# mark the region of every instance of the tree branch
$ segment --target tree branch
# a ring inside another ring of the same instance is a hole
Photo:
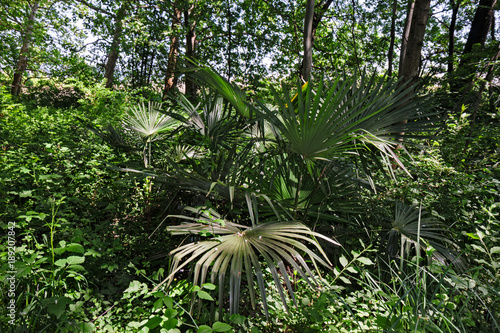
[[[79,2],[84,5],[98,12],[100,12],[110,16],[114,18],[116,15],[112,13],[94,5],[90,3],[85,0],[77,0],[75,1]]]

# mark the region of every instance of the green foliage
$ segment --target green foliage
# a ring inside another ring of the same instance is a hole
[[[146,238],[153,230],[150,223],[141,223],[138,228],[136,220],[140,217],[147,219],[154,206],[151,195],[141,182],[130,182],[125,175],[102,167],[104,161],[127,161],[126,157],[112,151],[106,146],[89,139],[87,130],[76,118],[85,116],[84,111],[28,106],[10,101],[9,94],[1,94],[0,129],[1,146],[0,159],[0,223],[2,230],[8,230],[15,239],[16,317],[14,325],[8,323],[7,308],[1,307],[2,330],[53,331],[72,332],[96,329],[93,323],[107,310],[106,306],[132,277],[132,273],[126,269],[130,261],[142,262],[147,254],[156,253],[159,243],[163,249],[169,243],[162,240]],[[0,253],[2,260],[2,290],[7,290],[8,258],[11,254],[7,244],[7,231],[2,238]],[[135,247],[148,250],[136,256]],[[7,293],[1,293],[2,301],[9,301]],[[131,200],[115,200],[123,195]],[[11,223],[15,223],[13,230],[8,229]]]
[[[171,283],[174,276],[192,262],[196,262],[193,284],[202,285],[211,271],[211,284],[219,280],[219,317],[223,314],[224,289],[227,269],[229,277],[230,314],[237,314],[239,307],[242,281],[245,274],[252,305],[255,309],[253,275],[257,277],[264,313],[268,315],[266,290],[259,255],[264,258],[279,292],[284,309],[289,310],[281,283],[283,278],[292,299],[296,304],[286,266],[291,266],[307,282],[312,273],[296,248],[307,254],[316,268],[316,260],[326,266],[326,262],[300,242],[307,243],[326,257],[318,242],[309,236],[337,243],[307,228],[314,220],[323,222],[327,215],[321,207],[326,202],[335,204],[335,198],[354,194],[346,185],[355,181],[342,167],[358,168],[351,161],[345,160],[344,166],[336,161],[351,153],[361,156],[361,160],[377,160],[371,149],[380,150],[383,159],[393,158],[402,165],[393,150],[399,141],[399,133],[428,132],[436,126],[431,120],[430,103],[426,97],[410,99],[407,89],[397,87],[395,82],[386,82],[364,74],[357,76],[338,75],[329,86],[322,80],[316,88],[311,81],[304,90],[298,87],[297,100],[294,104],[286,90],[283,99],[275,90],[273,99],[278,106],[278,112],[257,102],[253,105],[247,103],[243,93],[211,70],[201,67],[194,75],[220,94],[222,98],[204,92],[201,111],[182,96],[178,102],[185,110],[172,117],[183,119],[184,124],[173,130],[182,146],[196,144],[200,153],[198,157],[173,160],[166,156],[168,168],[137,173],[164,184],[173,197],[188,208],[190,216],[172,215],[167,217],[194,222],[166,228],[174,234],[198,234],[211,239],[184,245],[171,253],[174,257],[169,275],[164,281]],[[155,130],[142,130],[148,126],[154,128],[146,116],[138,127],[139,114],[147,115],[145,108],[134,111],[135,127],[146,135],[155,134]],[[211,207],[219,207],[218,212],[201,208],[196,198],[188,193],[198,193],[207,197]],[[438,230],[430,226],[421,235],[426,238],[439,237]],[[248,136],[241,135],[248,126],[256,126],[256,130]],[[274,145],[256,147],[257,142],[270,140]],[[268,137],[256,136],[264,133],[265,121],[269,124]],[[409,238],[411,233],[401,226],[401,230]],[[346,192],[333,194],[332,187]]]
[[[190,209],[201,216],[195,219],[184,216],[172,216],[187,220],[195,220],[195,223],[185,223],[179,226],[172,226],[167,229],[174,235],[183,234],[198,233],[203,236],[210,235],[215,237],[206,241],[193,243],[182,246],[170,253],[174,255],[171,273],[164,281],[170,281],[176,273],[190,262],[198,258],[194,272],[194,284],[204,284],[208,270],[212,270],[211,283],[215,283],[215,278],[219,277],[219,313],[222,313],[226,271],[230,277],[229,285],[230,307],[230,314],[237,314],[239,309],[241,284],[245,277],[251,299],[252,308],[255,308],[254,283],[253,270],[257,279],[257,284],[261,294],[264,311],[268,317],[265,285],[259,258],[259,254],[263,257],[272,274],[275,284],[279,290],[282,301],[286,308],[286,301],[281,283],[281,275],[294,302],[295,298],[285,266],[289,265],[293,267],[295,271],[311,285],[310,277],[316,283],[307,264],[305,259],[295,248],[307,254],[314,267],[318,268],[316,262],[328,267],[326,256],[321,247],[313,238],[318,237],[337,245],[339,244],[317,233],[313,232],[299,222],[269,222],[255,225],[251,228],[228,221],[223,220],[217,213],[211,210],[200,212]],[[324,260],[313,252],[309,247],[313,248],[323,256]],[[279,267],[279,273],[276,267],[275,261]]]
[[[129,108],[127,111],[127,117],[125,121],[125,126],[127,130],[132,131],[139,135],[144,142],[143,156],[145,169],[146,168],[151,165],[152,161],[151,150],[151,142],[162,139],[162,134],[169,130],[172,130],[178,122],[175,119],[160,113],[161,108],[161,104],[148,102],[147,110],[144,104]]]
[[[483,116],[475,121],[471,121],[471,114],[466,111],[468,110],[462,107],[462,112],[458,115],[448,115],[445,128],[443,132],[444,139],[441,147],[444,159],[455,166],[459,166],[465,170],[474,170],[474,168],[490,168],[497,169],[500,162],[500,143],[496,139],[500,134],[500,128],[498,124],[499,113],[490,113]]]

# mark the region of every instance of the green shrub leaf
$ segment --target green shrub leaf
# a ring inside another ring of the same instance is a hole
[[[198,329],[197,333],[209,333],[213,332],[212,328],[210,326],[204,325],[200,325]]]
[[[199,298],[206,300],[213,301],[214,299],[206,292],[202,290],[199,290],[197,294]]]
[[[215,322],[212,327],[214,332],[226,332],[232,330],[232,327],[228,324],[220,322]]]

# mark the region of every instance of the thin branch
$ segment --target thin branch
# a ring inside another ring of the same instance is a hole
[[[100,41],[104,41],[104,39],[100,38],[98,39],[97,39],[94,41],[88,43],[84,45],[80,48],[77,50],[77,54],[78,53],[82,51],[89,45],[96,43]]]
[[[98,12],[100,12],[110,16],[114,18],[115,16],[116,15],[106,10],[96,6],[90,3],[85,0],[77,0],[75,1],[79,2],[84,5]]]

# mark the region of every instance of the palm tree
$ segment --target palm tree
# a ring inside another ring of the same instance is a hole
[[[188,115],[179,129],[181,146],[186,147],[196,142],[196,160],[189,157],[170,159],[171,169],[166,173],[156,172],[156,180],[163,183],[167,189],[181,195],[186,212],[169,216],[183,224],[167,227],[173,235],[194,234],[207,239],[181,246],[172,252],[173,260],[169,275],[162,283],[170,283],[176,273],[188,264],[194,263],[194,284],[203,284],[210,274],[210,282],[219,284],[219,315],[222,310],[225,286],[229,285],[230,313],[237,313],[242,282],[246,280],[252,305],[255,305],[253,277],[255,275],[265,313],[268,314],[262,264],[267,265],[285,305],[284,281],[293,302],[295,297],[287,274],[287,266],[293,269],[313,286],[320,273],[317,263],[330,268],[327,256],[319,244],[318,238],[337,245],[336,241],[311,230],[318,222],[342,219],[342,213],[355,211],[361,208],[349,201],[355,192],[355,185],[362,183],[358,177],[360,169],[368,171],[368,162],[373,161],[393,174],[390,161],[394,161],[406,170],[395,151],[403,132],[406,137],[419,136],[437,127],[430,97],[409,94],[411,87],[400,86],[394,81],[363,73],[349,76],[345,74],[336,75],[331,81],[321,80],[316,84],[311,80],[306,86],[297,85],[297,94],[292,98],[285,88],[282,94],[273,89],[275,105],[269,106],[259,102],[249,103],[243,92],[206,67],[200,67],[191,74],[210,89],[199,105],[195,106],[182,96],[178,104],[184,109],[180,113]],[[316,270],[315,274],[303,258],[304,253]],[[209,199],[208,205],[200,203],[200,198]]]
[[[162,139],[165,132],[174,128],[177,123],[176,119],[160,112],[162,105],[161,103],[157,103],[149,102],[147,108],[143,103],[129,108],[124,122],[125,128],[139,135],[144,140],[143,154],[144,164],[146,168],[151,165],[152,158],[151,155],[151,142]]]

